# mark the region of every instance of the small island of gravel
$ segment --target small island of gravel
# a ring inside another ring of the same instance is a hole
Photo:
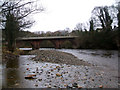
[[[74,55],[67,53],[54,50],[34,50],[30,52],[30,54],[35,55],[37,56],[31,59],[33,60],[43,62],[47,62],[61,64],[76,65],[80,65],[89,66],[92,64],[88,64],[90,63],[83,61],[81,58],[81,60],[74,56]]]

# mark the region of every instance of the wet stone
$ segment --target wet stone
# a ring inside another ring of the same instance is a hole
[[[33,76],[37,76],[34,74],[30,75],[25,76],[25,79],[37,79]]]
[[[61,74],[57,73],[56,76],[60,76],[58,77],[63,76]]]
[[[78,84],[76,83],[71,84],[74,86],[72,87],[78,87]]]
[[[38,81],[42,81],[42,79],[38,79]]]
[[[36,87],[38,87],[38,84],[35,84]]]
[[[99,85],[99,88],[103,88],[103,85]]]
[[[31,72],[34,73],[35,73],[35,71]]]

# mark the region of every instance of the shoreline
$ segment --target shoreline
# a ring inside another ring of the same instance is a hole
[[[77,66],[82,65],[87,66],[91,66],[91,64],[87,62],[82,60],[83,59],[79,59],[75,56],[69,53],[59,51],[53,50],[34,50],[28,53],[32,55],[38,55],[36,57],[32,58],[32,60],[42,62],[47,62],[60,64],[75,65],[79,65]]]

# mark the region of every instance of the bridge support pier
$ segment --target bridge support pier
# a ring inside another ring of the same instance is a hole
[[[40,45],[41,41],[31,41],[31,45],[33,50],[41,48],[40,47]]]
[[[64,42],[60,40],[56,40],[55,42],[54,40],[55,46],[56,49],[61,49],[62,47],[62,43]]]

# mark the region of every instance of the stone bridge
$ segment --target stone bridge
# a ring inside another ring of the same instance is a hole
[[[73,44],[75,44],[74,40],[78,37],[76,36],[56,36],[52,37],[32,37],[24,38],[20,38],[16,39],[16,47],[19,42],[20,45],[21,41],[24,42],[29,42],[31,45],[33,50],[34,49],[39,49],[40,47],[41,42],[47,40],[51,41],[54,45],[56,49],[61,48],[62,43],[64,43],[64,41],[68,40]]]

